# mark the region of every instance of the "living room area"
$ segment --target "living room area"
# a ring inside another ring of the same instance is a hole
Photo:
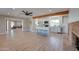
[[[69,8],[71,9],[67,8],[7,8],[3,9],[5,8],[0,8],[0,50],[3,51],[8,51],[6,50],[11,51],[77,51],[78,47],[76,47],[76,45],[71,41],[74,41],[70,38],[72,38],[72,34],[71,34],[72,32],[70,28],[72,28],[69,26],[71,26],[70,24],[79,20],[75,20],[73,19],[78,18],[78,9],[79,11],[78,7],[77,9]]]

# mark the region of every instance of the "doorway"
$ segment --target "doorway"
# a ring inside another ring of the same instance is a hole
[[[7,36],[12,37],[14,37],[17,33],[22,32],[22,21],[18,20],[9,20],[9,19],[5,22],[7,22],[7,27],[6,25],[7,29]]]

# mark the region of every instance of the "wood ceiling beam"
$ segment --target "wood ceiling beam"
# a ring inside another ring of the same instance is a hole
[[[54,16],[63,15],[61,16],[69,14],[69,13],[68,9],[67,11],[65,11],[54,13],[47,14],[38,16],[33,16],[33,19],[45,17],[50,16]]]

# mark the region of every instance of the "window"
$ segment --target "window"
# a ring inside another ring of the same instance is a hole
[[[14,25],[14,22],[11,22],[11,27],[15,26]]]
[[[50,22],[50,26],[59,26],[60,24],[60,23],[59,19],[54,19],[56,20],[51,20]]]

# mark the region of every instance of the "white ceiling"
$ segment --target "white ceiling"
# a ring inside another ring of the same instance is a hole
[[[31,12],[33,12],[33,16],[36,16],[45,14],[58,12],[68,10],[67,8],[0,8],[0,15],[7,15],[16,17],[20,17],[25,18],[27,16],[25,15],[20,11],[27,10]]]

